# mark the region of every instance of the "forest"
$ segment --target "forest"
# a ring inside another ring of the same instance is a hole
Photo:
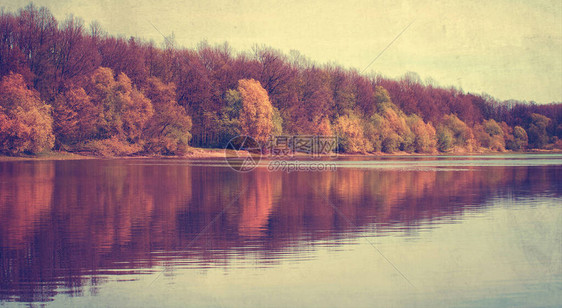
[[[96,21],[87,26],[80,18],[70,16],[58,22],[48,9],[30,4],[17,12],[0,11],[0,152],[4,155],[31,155],[51,150],[93,154],[103,156],[150,155],[184,155],[193,147],[222,148],[236,135],[248,135],[263,143],[272,135],[338,135],[338,151],[345,153],[457,153],[495,151],[523,151],[535,149],[562,149],[562,101],[545,104],[512,100],[500,101],[487,94],[465,93],[462,89],[441,87],[432,82],[423,82],[416,73],[407,73],[399,81],[330,64],[318,64],[295,51],[286,54],[266,46],[256,46],[250,51],[236,52],[226,43],[214,46],[202,41],[195,50],[176,46],[173,35],[164,38],[162,45],[135,37],[126,38],[109,35]]]

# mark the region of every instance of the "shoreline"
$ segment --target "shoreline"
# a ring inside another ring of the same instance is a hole
[[[34,155],[12,156],[0,155],[0,162],[11,161],[32,161],[73,160],[132,159],[198,159],[225,158],[227,153],[233,156],[238,156],[232,149],[225,153],[225,149],[213,148],[191,148],[189,153],[181,156],[177,155],[144,155],[122,156],[101,156],[85,152],[77,153],[62,151],[51,151]],[[517,154],[562,154],[562,150],[548,150],[536,149],[527,151],[506,151],[502,152],[492,151],[466,152],[459,151],[455,152],[438,153],[411,153],[405,152],[385,153],[381,152],[373,153],[338,153],[337,157],[349,158],[366,157],[401,157],[410,156],[414,157],[433,156],[475,156],[494,155]],[[281,159],[288,159],[311,158],[313,155],[302,153],[297,153],[286,157],[274,157]],[[319,156],[313,156],[316,158],[326,158],[332,156],[324,154]]]

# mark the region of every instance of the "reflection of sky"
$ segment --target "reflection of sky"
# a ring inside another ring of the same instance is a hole
[[[444,155],[438,156],[355,156],[357,157],[341,156],[339,160],[326,159],[320,160],[301,158],[296,159],[289,157],[276,157],[264,156],[257,167],[268,167],[270,163],[276,160],[297,161],[300,166],[316,166],[320,163],[327,165],[333,165],[337,168],[385,169],[408,170],[442,170],[464,170],[462,169],[449,169],[452,167],[504,166],[508,167],[525,166],[540,166],[551,165],[553,166],[562,164],[562,154],[505,154],[507,155],[449,156]],[[164,162],[157,160],[147,160],[135,162],[135,165],[145,166],[160,165],[164,166],[175,165],[203,166],[212,167],[229,167],[225,160],[207,159],[200,160],[171,160]]]
[[[348,1],[324,0],[302,1],[258,1],[252,0],[230,1],[157,1],[147,0],[125,1],[87,0],[34,0],[36,6],[46,5],[61,22],[69,13],[82,18],[88,23],[96,19],[110,34],[140,37],[162,43],[161,32],[166,35],[174,34],[177,45],[194,49],[201,40],[207,40],[212,44],[228,42],[237,50],[250,51],[253,44],[271,46],[287,53],[295,49],[315,61],[336,63],[362,70],[413,20],[412,26],[366,71],[373,71],[394,78],[411,71],[419,73],[422,79],[430,78],[444,86],[462,87],[466,91],[476,93],[486,92],[503,100],[512,98],[543,103],[562,100],[562,4],[559,0],[537,1],[512,1],[508,0],[490,1],[422,1],[410,0]],[[1,4],[12,11],[26,4],[20,0],[4,0]]]
[[[92,299],[102,303],[109,302],[128,307],[161,305],[211,307],[215,306],[228,307],[251,306],[318,307],[429,306],[463,307],[468,306],[490,307],[521,306],[556,306],[562,299],[560,291],[562,287],[562,250],[560,246],[562,235],[562,208],[557,205],[559,200],[548,198],[538,198],[521,202],[509,198],[497,200],[483,212],[469,214],[454,223],[443,223],[428,231],[399,236],[379,236],[366,232],[359,237],[347,240],[347,245],[337,247],[316,245],[314,250],[301,253],[299,257],[289,255],[281,256],[273,266],[256,267],[257,260],[250,255],[236,255],[224,265],[215,265],[204,269],[160,267],[164,274],[158,277],[159,273],[139,277],[131,276],[135,281],[124,283],[108,282],[94,298],[89,297],[65,299],[61,302],[76,305],[88,304]],[[363,237],[368,238],[416,287],[410,286]]]

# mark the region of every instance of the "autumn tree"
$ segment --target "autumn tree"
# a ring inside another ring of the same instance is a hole
[[[369,143],[369,145],[373,152],[382,152],[382,143],[385,135],[389,133],[387,126],[386,120],[378,114],[376,114],[365,120],[364,125],[364,135],[366,139]]]
[[[529,121],[530,122],[527,130],[528,136],[528,141],[531,146],[535,148],[542,148],[548,143],[548,139],[547,126],[549,126],[551,122],[551,119],[543,115],[535,113],[531,113]]]
[[[138,89],[134,88],[130,79],[124,73],[120,73],[117,80],[118,101],[116,102],[119,106],[121,117],[123,138],[132,143],[141,143],[144,141],[142,137],[143,132],[149,120],[154,114],[154,110],[151,101],[147,98]]]
[[[8,154],[15,155],[25,153],[35,154],[52,148],[54,143],[54,136],[52,130],[52,125],[51,108],[39,99],[39,95],[36,91],[28,89],[22,75],[13,73],[2,78],[0,85],[0,151]]]
[[[119,74],[116,80],[112,69],[100,67],[92,75],[86,87],[88,93],[95,103],[101,106],[102,108],[98,121],[98,135],[101,139],[116,136],[123,140],[135,143],[141,140],[141,134],[148,120],[153,114],[153,108],[151,103],[132,83],[128,76],[123,73]]]
[[[352,78],[351,74],[338,67],[328,67],[327,69],[330,75],[331,86],[335,110],[332,110],[335,116],[340,116],[345,115],[347,111],[354,109],[358,100],[365,101],[366,106],[372,104],[372,88],[361,78]],[[360,86],[353,83],[354,82],[361,82]]]
[[[211,145],[224,147],[232,138],[241,134],[240,119],[240,114],[242,107],[242,96],[236,89],[228,89],[224,95],[224,102],[225,104],[218,113],[207,113],[206,117],[211,123],[207,125],[214,128],[214,133],[217,137],[217,142]]]
[[[213,88],[215,84],[210,74],[203,61],[197,52],[189,50],[178,51],[177,66],[174,71],[175,73],[176,95],[178,104],[184,107],[193,120],[193,127],[192,132],[194,144],[198,146],[208,146],[205,142],[209,130],[213,128],[204,118],[205,112],[217,112],[220,108],[217,91]],[[154,53],[158,53],[157,49]]]
[[[145,45],[138,40],[132,37],[128,39],[103,36],[100,34],[93,33],[92,40],[97,41],[96,46],[97,44],[101,58],[100,66],[112,68],[117,73],[123,72],[138,86],[143,86],[149,76],[149,71],[145,53],[148,53]],[[98,32],[100,31],[94,28],[93,31]]]
[[[453,133],[450,129],[444,126],[439,126],[437,129],[436,135],[437,141],[437,149],[441,152],[447,152],[451,150],[454,144],[454,140]]]
[[[94,44],[91,38],[85,35],[83,20],[70,15],[61,25],[60,30],[57,36],[56,43],[53,47],[54,52],[55,76],[54,84],[51,87],[50,91],[57,93],[63,89],[65,83],[71,80],[75,80],[92,73],[100,63],[100,57]]]
[[[84,149],[97,152],[103,155],[115,155],[130,154],[142,151],[144,144],[143,133],[154,111],[151,101],[144,96],[124,73],[120,73],[116,80],[112,69],[101,67],[93,72],[86,84],[85,91],[98,110],[97,116],[95,120],[95,127],[94,140],[82,140],[86,143]],[[81,120],[89,120],[89,116]]]
[[[467,125],[454,114],[450,114],[444,116],[441,122],[442,127],[440,136],[445,137],[451,133],[453,146],[457,146],[468,150],[472,150],[474,139],[472,131],[468,125]]]
[[[386,102],[379,104],[378,108],[386,124],[383,131],[382,150],[388,153],[392,153],[399,150],[410,152],[413,152],[413,146],[415,138],[406,122],[406,116],[398,107],[391,102]]]
[[[493,150],[501,151],[505,151],[505,146],[504,133],[502,129],[498,123],[495,120],[492,119],[483,121],[483,126],[485,131],[490,137],[490,143],[488,147]]]
[[[16,28],[18,33],[16,36],[16,45],[26,57],[29,69],[33,75],[31,81],[34,88],[40,91],[48,91],[52,85],[55,77],[55,69],[54,58],[56,54],[53,51],[59,36],[57,21],[48,9],[44,7],[38,8],[31,3],[24,8],[20,10],[17,17],[19,27]]]
[[[242,134],[250,136],[259,142],[265,143],[272,132],[274,127],[273,118],[275,114],[267,93],[258,81],[251,79],[241,79],[238,83],[238,91],[242,98],[242,108],[240,112],[240,124]]]
[[[369,152],[373,150],[367,143],[365,139],[362,120],[356,114],[347,114],[337,118],[334,125],[334,129],[338,137],[339,146],[339,150],[349,153]]]
[[[286,60],[286,58],[280,51],[263,46],[253,46],[253,55],[258,64],[256,67],[257,69],[258,79],[269,94],[270,98],[277,97],[284,91],[284,86],[291,77],[292,71]]]
[[[528,145],[528,136],[525,130],[520,126],[515,126],[513,130],[513,132],[512,139],[508,139],[506,142],[506,148],[517,151],[520,150],[525,149]]]
[[[30,5],[16,12],[0,10],[0,77],[19,73],[31,91],[53,108],[55,145],[68,150],[102,148],[112,155],[146,151],[164,154],[182,153],[189,146],[221,147],[229,137],[246,132],[262,140],[265,135],[278,133],[317,135],[342,134],[350,151],[421,152],[431,153],[435,147],[442,151],[471,151],[477,145],[495,150],[534,148],[550,148],[562,145],[562,103],[540,104],[514,100],[500,101],[486,94],[475,95],[452,87],[444,88],[431,81],[423,82],[416,73],[408,73],[398,81],[379,76],[365,76],[355,70],[332,65],[319,65],[292,50],[289,55],[265,46],[257,46],[250,52],[237,53],[226,43],[214,46],[204,41],[195,49],[177,48],[172,33],[161,44],[136,37],[116,37],[104,32],[95,21],[87,31],[81,19],[71,16],[58,22],[47,8]],[[20,128],[29,126],[31,115],[9,107],[2,107],[2,132],[11,131],[16,113],[29,120]]]
[[[413,116],[408,117],[408,124],[411,130],[414,135],[414,140],[413,147],[417,153],[431,153],[435,151],[437,143],[436,134],[435,128],[429,123],[425,123],[421,118],[416,115],[411,115]]]
[[[4,11],[3,9],[0,9],[0,76],[6,76],[11,72],[15,72],[23,75],[25,80],[32,80],[34,74],[31,72],[30,67],[26,60],[28,59],[23,50],[18,45],[18,40],[20,28],[20,22],[14,15]]]
[[[501,151],[505,151],[505,143],[504,132],[500,125],[494,120],[490,119],[491,120],[485,120],[481,125],[477,123],[474,127],[474,134],[477,141],[479,142],[481,146],[488,148],[492,150]]]
[[[91,99],[82,87],[72,87],[57,97],[55,101],[54,116],[55,123],[54,128],[57,141],[65,144],[72,145],[82,141],[96,138],[97,130],[97,123],[101,110]]]
[[[175,85],[171,83],[166,84],[156,77],[149,78],[147,86],[143,90],[144,94],[151,100],[154,107],[154,114],[148,123],[145,137],[147,141],[146,149],[151,153],[170,154],[182,154],[187,151],[191,137],[190,130],[192,125],[191,119],[187,114],[184,108],[178,105],[175,99]]]

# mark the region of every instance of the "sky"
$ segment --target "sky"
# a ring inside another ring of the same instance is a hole
[[[408,72],[416,72],[423,81],[431,80],[443,87],[453,86],[472,93],[487,93],[501,100],[514,99],[532,101],[539,103],[562,102],[562,1],[527,1],[507,0],[485,1],[404,0],[358,1],[307,1],[233,0],[217,1],[91,0],[36,0],[35,5],[48,7],[60,22],[71,14],[83,19],[86,24],[97,20],[109,34],[136,37],[162,42],[162,35],[174,34],[176,46],[194,48],[204,39],[213,45],[227,42],[237,51],[250,51],[253,45],[266,45],[287,53],[294,49],[318,64],[329,63],[398,79]],[[0,6],[12,12],[28,4],[20,0],[3,0]],[[372,65],[368,66],[404,29],[406,29]]]

